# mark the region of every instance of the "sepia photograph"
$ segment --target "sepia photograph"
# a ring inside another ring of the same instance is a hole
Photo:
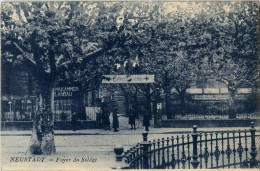
[[[243,1],[238,0],[232,1],[126,1],[5,1],[1,2],[1,137],[1,170],[76,170],[151,169],[260,169],[260,164],[259,64],[260,47],[259,27],[259,0]]]

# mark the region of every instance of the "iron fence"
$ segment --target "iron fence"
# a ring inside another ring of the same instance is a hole
[[[172,115],[177,119],[196,119],[194,118],[203,119],[210,119],[208,118],[216,119],[228,119],[229,109],[229,101],[227,100],[212,100],[214,99],[207,100],[187,99],[183,105],[181,105],[180,100],[173,100],[172,103]],[[258,111],[258,105],[256,100],[241,99],[237,99],[234,104],[234,109],[236,113],[236,118],[239,119],[255,119],[260,116],[256,114]]]
[[[228,112],[227,114],[220,115],[216,114],[184,114],[186,115],[180,114],[175,114],[175,117],[173,118],[177,119],[194,120],[202,120],[207,119],[205,120],[216,119],[221,119],[228,120],[229,118]],[[236,119],[260,119],[260,117],[259,113],[255,112],[256,113],[244,113],[236,114]],[[165,114],[163,117],[164,121],[165,119],[166,121],[167,117]]]
[[[254,128],[254,124],[252,121],[250,130],[227,131],[217,132],[198,132],[196,126],[193,127],[193,131],[191,134],[183,135],[179,135],[151,141],[148,141],[148,132],[143,132],[143,142],[140,143],[126,151],[122,157],[127,167],[124,165],[125,168],[136,169],[188,169],[195,168],[205,169],[228,168],[254,168],[259,166],[260,159],[258,155],[259,149],[260,131]],[[116,155],[120,157],[120,153],[119,155],[115,148]]]
[[[72,117],[72,112],[73,106],[72,104],[73,100],[69,99],[65,99],[67,100],[56,100],[54,104],[54,109],[55,121],[71,121]]]

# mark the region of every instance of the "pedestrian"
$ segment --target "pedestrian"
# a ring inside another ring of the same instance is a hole
[[[98,126],[100,128],[102,128],[102,115],[100,111],[97,111],[96,113]]]
[[[102,102],[101,105],[102,122],[103,127],[105,130],[109,129],[110,131],[110,121],[109,119],[110,113],[108,109],[107,104],[104,102]]]
[[[114,109],[113,112],[113,124],[114,132],[118,132],[119,124],[118,117],[116,109]]]
[[[105,118],[106,116],[105,121],[106,125],[106,129],[110,130],[111,129],[110,126],[110,118],[109,120],[110,114],[110,110],[109,112],[108,108],[105,114]]]
[[[101,104],[101,111],[100,109],[101,115],[101,122],[102,126],[106,131],[106,125],[105,121],[106,123],[105,110],[106,106],[105,102],[102,101]]]
[[[67,117],[67,116],[64,111],[61,113],[61,119],[62,121],[66,121]]]
[[[106,130],[106,124],[105,121],[106,123],[106,118],[104,113],[103,112],[102,110],[101,116],[101,120],[102,128]]]
[[[77,113],[73,112],[71,122],[71,126],[73,131],[76,131],[77,124],[76,115],[76,114]]]
[[[97,99],[97,108],[95,109],[97,118],[98,127],[101,128],[102,128],[102,119],[101,104],[101,99]]]
[[[150,122],[148,112],[148,110],[144,109],[143,112],[144,117],[143,118],[143,126],[145,127],[145,131],[149,131]]]
[[[131,125],[131,129],[136,129],[135,122],[135,114],[133,109],[130,109],[129,112],[129,124]]]

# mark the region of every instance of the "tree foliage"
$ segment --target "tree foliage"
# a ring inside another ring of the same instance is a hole
[[[10,2],[2,4],[1,22],[2,60],[3,64],[12,66],[23,65],[28,67],[37,80],[40,92],[45,100],[45,106],[48,111],[50,107],[50,90],[59,82],[78,82],[88,91],[99,87],[104,74],[155,74],[155,83],[151,85],[127,85],[128,92],[135,96],[138,91],[146,96],[147,104],[150,104],[151,96],[157,94],[158,89],[163,90],[166,103],[166,112],[170,117],[171,109],[171,96],[173,88],[181,99],[185,99],[186,89],[193,87],[202,75],[214,78],[226,84],[230,94],[230,106],[231,110],[237,88],[245,87],[257,88],[258,70],[258,6],[257,2],[155,2],[151,3],[139,2]],[[132,67],[133,62],[138,67]]]

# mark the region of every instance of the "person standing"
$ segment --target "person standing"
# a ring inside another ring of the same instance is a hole
[[[114,109],[113,112],[113,124],[114,132],[118,132],[119,124],[118,117],[116,109]]]
[[[145,127],[145,131],[149,131],[150,122],[148,112],[148,110],[144,109],[143,112],[144,117],[143,118],[143,126]]]
[[[105,124],[106,120],[105,114],[103,109],[101,112],[101,123],[102,127],[106,130],[106,122]]]
[[[136,129],[135,124],[135,114],[133,109],[130,109],[129,112],[129,124],[131,125],[131,129]]]
[[[71,126],[73,131],[76,131],[77,123],[76,118],[76,114],[77,113],[73,112],[71,122]]]
[[[109,119],[110,113],[108,109],[107,104],[104,102],[102,102],[101,105],[102,122],[102,124],[105,130],[109,129],[110,131],[110,121]]]
[[[109,120],[110,114],[110,110],[109,112],[108,107],[105,113],[105,121],[106,129],[110,130],[110,118]]]
[[[97,99],[97,108],[95,108],[95,110],[97,118],[98,127],[101,128],[102,128],[102,119],[104,118],[102,118],[101,103],[101,99]]]
[[[101,104],[101,123],[104,129],[106,130],[106,119],[105,112],[106,108],[105,110],[106,106],[105,102],[102,101]]]

